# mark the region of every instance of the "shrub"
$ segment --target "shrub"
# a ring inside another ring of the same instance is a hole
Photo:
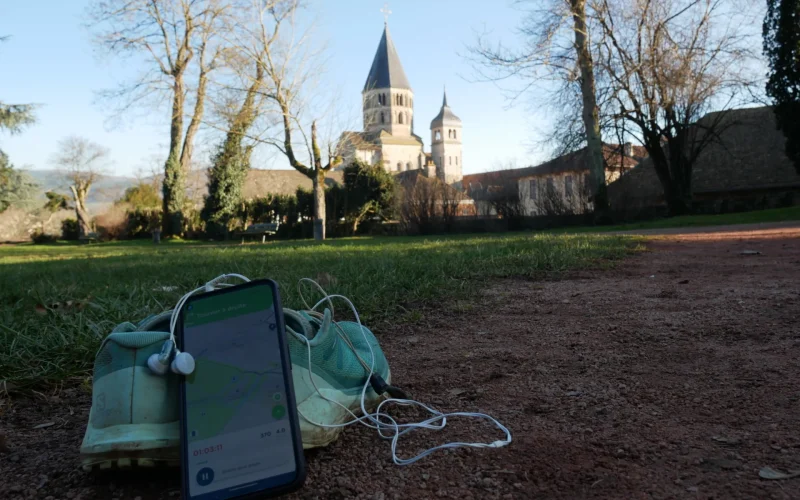
[[[161,213],[160,209],[153,209],[135,208],[127,212],[126,232],[128,238],[149,238],[153,230],[159,227]]]
[[[113,240],[124,239],[127,235],[128,217],[127,206],[123,204],[111,206],[108,211],[96,217],[94,221],[96,229],[101,240]]]
[[[31,238],[34,244],[51,244],[56,242],[57,240],[56,236],[38,231],[32,234]]]
[[[77,220],[72,218],[69,218],[62,221],[62,239],[72,241],[78,240],[79,236],[79,228]]]

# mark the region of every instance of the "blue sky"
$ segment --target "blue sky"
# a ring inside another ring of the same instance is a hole
[[[0,146],[16,165],[39,169],[52,168],[49,162],[59,139],[74,133],[109,147],[116,175],[130,175],[162,165],[168,130],[165,120],[168,110],[127,120],[122,126],[109,127],[109,113],[96,103],[95,91],[113,87],[135,73],[131,64],[97,59],[88,33],[81,25],[88,1],[50,1],[36,2],[3,2],[0,6],[0,35],[11,35],[11,39],[0,45],[0,99],[7,103],[40,103],[36,124],[17,136],[0,135]],[[449,105],[464,122],[464,174],[483,171],[510,160],[528,163],[545,158],[546,152],[529,152],[533,130],[546,118],[529,114],[523,102],[510,109],[502,91],[490,83],[469,83],[473,70],[461,55],[473,40],[475,30],[489,29],[507,41],[514,39],[511,31],[517,23],[517,14],[506,1],[499,1],[489,10],[485,0],[405,0],[391,3],[390,31],[415,94],[415,130],[429,146],[428,123],[440,110],[443,85],[447,86]],[[354,117],[359,116],[360,94],[383,29],[382,0],[311,0],[316,19],[316,36],[328,42],[328,79]],[[254,157],[255,168],[289,168],[284,158],[262,148]],[[199,149],[209,146],[207,137],[200,137]]]

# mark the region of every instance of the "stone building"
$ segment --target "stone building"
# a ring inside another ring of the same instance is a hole
[[[351,131],[341,134],[338,149],[343,157],[343,165],[348,165],[355,157],[369,164],[380,164],[389,172],[420,170],[428,176],[435,176],[451,185],[460,185],[463,165],[462,150],[462,122],[448,106],[446,94],[439,112],[430,125],[432,153],[425,153],[423,139],[414,132],[414,93],[402,65],[386,24],[362,92],[363,132]]]

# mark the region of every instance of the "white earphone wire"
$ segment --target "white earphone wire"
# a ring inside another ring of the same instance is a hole
[[[357,324],[370,354],[369,365],[363,360],[344,331],[336,322],[332,321],[337,333],[353,352],[368,373],[361,391],[360,402],[361,416],[356,415],[351,409],[339,402],[325,396],[315,383],[312,368],[312,354],[310,340],[300,332],[290,332],[307,346],[309,378],[318,396],[327,401],[343,408],[354,419],[336,424],[321,424],[310,419],[298,409],[301,417],[311,424],[322,428],[337,428],[359,423],[377,431],[381,438],[391,440],[392,461],[398,465],[408,465],[440,449],[465,447],[482,448],[496,448],[506,446],[512,442],[510,430],[488,414],[472,412],[463,412],[443,413],[416,400],[388,398],[379,403],[373,413],[366,410],[366,395],[375,366],[375,354],[355,306],[347,297],[337,294],[329,294],[315,281],[309,278],[302,278],[298,283],[298,292],[301,300],[308,310],[316,314],[320,314],[316,309],[326,302],[334,315],[333,299],[343,300],[353,313]],[[409,432],[420,429],[441,430],[445,428],[449,417],[468,417],[487,420],[492,423],[505,434],[505,439],[487,443],[448,442],[428,449],[411,458],[404,459],[397,456],[397,448],[400,437]],[[237,278],[245,282],[250,282],[248,278],[240,274],[231,273],[221,275],[182,296],[173,310],[170,321],[170,336],[168,342],[172,343],[173,351],[178,351],[175,339],[175,330],[182,307],[191,296],[201,291],[212,291],[216,288],[234,286],[223,281],[229,278]],[[418,406],[433,416],[419,422],[398,423],[383,407],[392,404],[403,406]],[[301,285],[304,281],[310,283],[324,295],[313,307],[309,307],[303,295]]]

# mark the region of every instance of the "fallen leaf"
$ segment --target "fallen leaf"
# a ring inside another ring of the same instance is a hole
[[[785,473],[778,471],[769,467],[764,467],[759,471],[759,475],[762,479],[773,480],[780,480],[789,479],[797,477],[800,477],[800,471],[792,471]]]
[[[406,339],[408,343],[412,344],[416,344],[419,340],[420,339],[416,336],[411,336]]]
[[[683,280],[677,283],[680,284],[687,284],[691,281],[687,279],[686,279],[684,280]]]
[[[178,289],[178,287],[176,286],[161,286],[153,289],[153,291],[168,292],[172,292]]]
[[[44,305],[40,304],[37,304],[34,308],[35,313],[42,315],[45,315],[47,312],[47,310]]]
[[[571,391],[566,393],[566,396],[571,397],[576,397],[581,395],[583,393],[580,391]]]
[[[454,396],[458,396],[464,393],[468,392],[467,389],[457,388],[453,389],[451,389],[448,391],[450,395]]]
[[[46,422],[48,423],[43,423],[33,427],[33,429],[40,429],[49,427],[55,425],[55,423],[53,422]]]

